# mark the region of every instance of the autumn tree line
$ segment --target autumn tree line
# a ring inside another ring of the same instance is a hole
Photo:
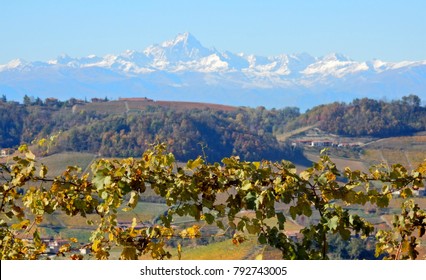
[[[319,128],[327,132],[344,136],[357,136],[386,137],[408,135],[415,132],[424,131],[426,128],[426,107],[421,105],[421,99],[415,95],[403,96],[401,100],[387,101],[370,99],[366,98],[354,100],[348,104],[336,102],[331,104],[318,106],[310,110],[296,119],[287,126],[291,129],[307,125],[318,124]]]
[[[139,156],[154,142],[167,142],[171,150],[179,160],[187,160],[202,154],[210,161],[217,161],[226,156],[239,154],[242,158],[254,160],[261,158],[275,159],[286,158],[295,158],[302,155],[300,151],[292,148],[286,143],[279,143],[273,135],[278,131],[283,130],[283,126],[290,120],[300,115],[298,108],[288,108],[277,110],[267,110],[261,107],[255,109],[247,108],[237,108],[233,111],[224,111],[207,108],[180,110],[163,106],[150,106],[135,112],[123,113],[114,113],[106,111],[85,110],[84,104],[74,113],[70,102],[53,105],[30,103],[26,105],[14,103],[0,102],[0,147],[16,147],[21,143],[30,143],[37,139],[59,134],[57,141],[50,152],[71,151],[89,152],[108,157],[118,157]]]
[[[81,151],[94,153],[109,157],[139,156],[155,141],[166,142],[177,159],[184,161],[202,154],[209,160],[213,162],[232,155],[238,155],[244,160],[257,160],[261,159],[278,160],[284,158],[294,160],[303,157],[302,152],[286,143],[279,143],[275,136],[282,133],[308,125],[316,125],[324,131],[344,136],[360,136],[383,137],[406,135],[426,130],[426,108],[422,106],[420,98],[415,95],[409,95],[400,100],[382,101],[365,98],[355,100],[349,103],[334,103],[315,107],[302,114],[298,108],[290,107],[281,109],[251,108],[235,108],[235,110],[221,110],[206,108],[180,110],[165,106],[150,106],[136,111],[118,113],[105,110],[86,110],[84,104],[80,106],[78,111],[71,110],[78,100],[74,99],[61,102],[26,98],[23,103],[7,102],[5,95],[0,101],[0,148],[17,147],[22,143],[29,143],[50,135],[59,135],[57,142],[50,152],[71,151]]]

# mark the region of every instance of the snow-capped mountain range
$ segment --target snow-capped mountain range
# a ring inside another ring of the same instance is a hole
[[[315,105],[335,101],[350,101],[354,98],[368,97],[394,99],[410,94],[426,97],[426,61],[387,62],[376,60],[365,62],[354,61],[343,55],[334,53],[321,57],[314,57],[305,53],[289,55],[285,54],[267,57],[250,54],[234,53],[204,47],[191,33],[184,33],[171,40],[148,47],[142,51],[126,51],[118,55],[107,55],[102,57],[94,55],[78,58],[74,58],[64,55],[46,62],[27,62],[17,59],[0,66],[0,94],[4,94],[10,99],[21,100],[25,94],[42,98],[57,97],[61,99],[78,98],[107,97],[111,99],[135,96],[159,99],[207,102],[244,106],[262,106],[279,108],[287,106],[295,106],[305,109]]]

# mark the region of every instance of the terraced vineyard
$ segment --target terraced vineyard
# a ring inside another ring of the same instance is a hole
[[[365,156],[364,160],[368,163],[376,164],[384,162],[390,165],[398,163],[404,165],[407,169],[411,169],[415,168],[426,159],[426,136],[419,135],[417,136],[395,137],[381,139],[365,146]]]

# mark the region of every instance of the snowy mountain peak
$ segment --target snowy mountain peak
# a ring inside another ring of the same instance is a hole
[[[343,54],[337,53],[330,53],[321,58],[321,60],[328,61],[351,61],[353,60]]]
[[[189,40],[190,41],[194,41],[198,42],[198,41],[191,33],[187,32],[185,32],[185,33],[177,35],[174,40],[172,40],[174,45],[175,45],[182,42],[182,43],[187,44]]]
[[[204,47],[191,33],[178,34],[174,39],[150,46],[141,51],[127,50],[119,54],[112,54],[101,56],[92,55],[74,58],[64,54],[47,62],[27,62],[17,59],[0,66],[0,93],[16,96],[22,96],[29,93],[44,98],[58,94],[58,84],[64,97],[88,96],[94,97],[99,96],[118,97],[125,93],[134,96],[143,94],[166,98],[185,96],[186,100],[194,100],[217,103],[234,98],[234,104],[248,105],[247,100],[252,97],[252,105],[269,100],[273,107],[277,105],[277,99],[287,94],[286,105],[295,104],[301,94],[314,93],[317,97],[310,100],[322,100],[321,94],[341,93],[348,97],[357,92],[373,95],[395,97],[409,93],[426,93],[426,61],[412,61],[390,62],[375,60],[364,62],[355,61],[340,53],[333,53],[320,57],[314,57],[306,53],[265,56],[224,51]],[[211,99],[207,99],[201,92],[205,92]]]
[[[70,55],[64,54],[60,54],[62,55],[59,55],[56,59],[57,64],[66,64],[72,61],[74,59],[69,56]]]
[[[26,64],[26,62],[20,59],[15,59],[11,61],[7,64],[8,69],[9,68],[17,68]]]
[[[0,65],[0,71],[13,70],[17,70],[22,69],[29,64],[25,61],[20,59],[14,59],[12,60],[6,64],[2,65]]]
[[[170,65],[175,66],[181,62],[187,62],[201,59],[211,55],[215,52],[206,48],[192,35],[188,32],[180,34],[175,38],[171,40],[162,43],[158,45],[154,45],[149,47],[144,50],[144,54],[148,57],[153,58],[153,65],[159,69],[163,69]]]
[[[186,32],[182,34],[178,34],[174,39],[166,41],[162,43],[161,42],[161,47],[166,48],[180,47],[193,48],[204,48],[201,44],[191,33],[187,32]]]

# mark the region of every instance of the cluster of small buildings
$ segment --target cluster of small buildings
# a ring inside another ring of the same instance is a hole
[[[70,241],[65,239],[43,238],[42,237],[42,241],[46,246],[46,250],[45,248],[44,254],[51,257],[57,255],[63,245],[71,243],[70,242]],[[77,250],[76,253],[78,253],[82,255],[86,255],[90,253],[90,248],[86,246],[85,246]],[[32,238],[28,239],[24,239],[24,241],[31,242],[33,242]]]
[[[46,244],[47,244],[45,253],[48,255],[56,255],[61,247],[62,246],[66,244],[69,244],[70,242],[69,240],[57,239],[47,239],[42,241]],[[84,248],[80,248],[78,251],[81,255],[85,255],[90,253],[90,248],[86,247],[82,247]]]
[[[0,151],[0,157],[6,157],[13,154],[15,150],[11,148],[1,148]]]
[[[413,196],[418,197],[426,197],[426,188],[418,190],[412,190],[412,192]],[[396,191],[391,194],[395,197],[400,197],[400,191]]]
[[[361,145],[363,143],[358,142],[352,143],[344,142],[340,142],[329,140],[322,140],[306,139],[302,139],[300,140],[296,140],[292,142],[293,147],[294,146],[300,146],[321,147],[357,147]]]

